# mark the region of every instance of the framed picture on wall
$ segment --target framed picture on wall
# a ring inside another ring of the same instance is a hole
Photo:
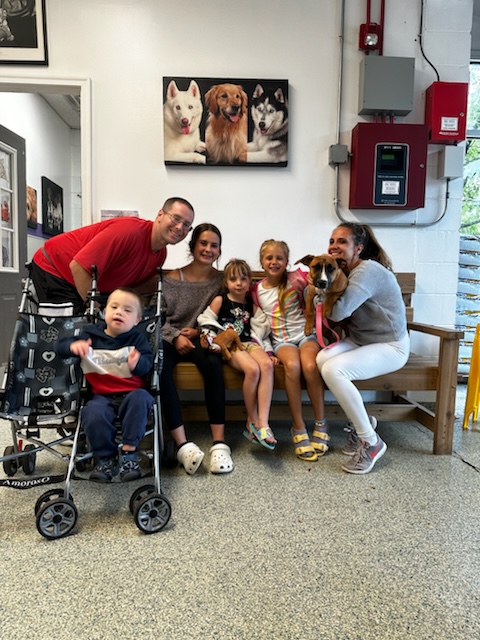
[[[27,227],[30,229],[37,229],[38,223],[37,195],[37,191],[33,187],[27,186]]]
[[[63,211],[63,189],[48,178],[42,176],[42,223],[43,233],[50,236],[57,235],[63,232],[63,222],[64,218]]]
[[[45,6],[45,0],[1,0],[0,5],[0,64],[48,65],[48,57]]]
[[[164,150],[164,161],[166,165],[225,166],[255,166],[286,167],[288,162],[288,80],[262,79],[167,77],[163,77]]]

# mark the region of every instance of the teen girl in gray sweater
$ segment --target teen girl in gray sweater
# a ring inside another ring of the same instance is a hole
[[[351,457],[341,468],[348,473],[363,474],[370,472],[377,461],[385,453],[387,446],[375,431],[377,422],[373,416],[368,416],[360,393],[353,381],[364,380],[398,370],[406,363],[409,355],[410,343],[406,325],[406,313],[401,291],[395,276],[392,272],[390,260],[379,244],[369,226],[353,223],[343,223],[333,231],[328,251],[333,257],[345,260],[350,271],[347,289],[333,307],[330,317],[332,321],[347,320],[348,336],[336,344],[319,352],[316,359],[322,377],[349,419],[351,427],[348,441],[342,452]]]

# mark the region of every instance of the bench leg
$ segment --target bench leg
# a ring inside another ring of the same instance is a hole
[[[441,339],[440,343],[439,364],[439,374],[437,386],[434,426],[434,440],[433,453],[439,455],[451,455],[453,447],[453,441],[457,379],[459,344],[458,340]]]

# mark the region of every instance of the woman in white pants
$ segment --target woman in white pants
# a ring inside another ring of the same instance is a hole
[[[376,239],[369,225],[346,222],[335,228],[330,239],[328,252],[332,257],[345,259],[350,272],[346,290],[332,308],[330,319],[335,322],[346,320],[348,337],[318,353],[316,361],[323,379],[350,421],[351,427],[348,441],[342,451],[351,458],[341,467],[348,473],[365,474],[371,471],[376,462],[385,453],[387,446],[375,431],[377,423],[375,418],[368,415],[360,393],[352,381],[364,380],[398,370],[406,363],[409,355],[410,343],[407,331],[405,306],[397,280],[391,269],[390,260]]]

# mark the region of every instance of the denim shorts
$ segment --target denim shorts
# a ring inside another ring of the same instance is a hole
[[[316,334],[315,333],[309,336],[304,336],[298,343],[286,342],[281,342],[274,346],[274,351],[275,355],[276,355],[279,349],[286,346],[294,347],[299,348],[304,344],[311,341],[313,342],[317,342]]]

